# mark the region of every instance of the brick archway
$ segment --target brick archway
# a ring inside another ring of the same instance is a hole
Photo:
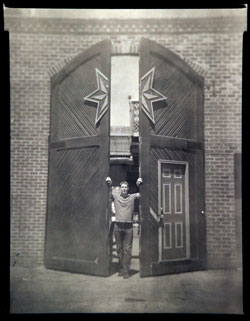
[[[139,41],[132,40],[130,41],[125,40],[123,41],[121,40],[118,44],[116,41],[112,41],[112,45],[111,54],[114,55],[138,55],[139,49]],[[65,58],[61,60],[56,64],[50,67],[47,72],[51,78],[55,75],[69,63],[73,59],[79,55],[73,55]],[[205,78],[207,75],[207,70],[206,70],[201,66],[195,62],[190,60],[183,57],[178,54],[180,57],[182,59],[195,71],[201,76]]]

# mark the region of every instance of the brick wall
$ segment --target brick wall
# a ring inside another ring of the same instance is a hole
[[[6,28],[10,30],[10,71],[11,93],[11,263],[30,266],[43,264],[46,213],[48,154],[48,141],[50,117],[50,76],[58,70],[69,60],[83,50],[104,39],[111,38],[115,52],[137,52],[139,41],[142,37],[151,39],[169,48],[191,64],[205,79],[205,169],[206,191],[206,220],[208,267],[229,267],[239,263],[236,254],[236,228],[234,186],[234,153],[241,152],[241,94],[242,40],[243,22],[230,19],[211,21],[186,19],[150,21],[144,24],[140,21],[124,22],[111,21],[105,22],[105,28],[100,22],[64,21],[54,19],[16,18],[6,16]]]

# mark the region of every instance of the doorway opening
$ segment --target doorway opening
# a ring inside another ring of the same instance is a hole
[[[139,96],[139,55],[115,55],[111,57],[111,85],[110,128],[110,175],[113,182],[113,186],[119,188],[120,182],[126,180],[129,184],[129,193],[137,193],[138,189],[135,183],[139,175]],[[140,233],[139,210],[139,201],[135,200],[135,206],[133,224],[133,243],[132,250],[131,271],[139,271],[139,241]],[[115,241],[113,233],[114,221],[113,220],[110,231],[111,245],[111,258],[113,267],[118,264],[118,260]],[[114,220],[115,214],[113,204],[111,204],[111,214]]]
[[[46,267],[67,271],[99,275],[110,275],[110,258],[115,263],[116,258],[112,256],[107,239],[112,229],[112,221],[107,209],[111,204],[109,200],[109,191],[104,179],[107,175],[112,177],[114,185],[119,185],[121,180],[127,180],[130,185],[130,193],[137,192],[136,180],[140,173],[145,183],[140,188],[141,198],[140,205],[135,203],[135,212],[142,216],[139,226],[135,223],[132,268],[136,271],[140,270],[141,277],[198,270],[206,267],[205,201],[204,176],[204,81],[193,69],[174,53],[153,41],[144,38],[140,40],[139,55],[123,55],[111,57],[111,40],[105,40],[93,46],[76,57],[51,80],[51,123],[49,143],[49,163],[45,258]],[[140,117],[140,146],[139,143],[139,83],[141,104]],[[96,186],[102,186],[101,192],[96,192]],[[111,108],[111,132],[109,128]]]

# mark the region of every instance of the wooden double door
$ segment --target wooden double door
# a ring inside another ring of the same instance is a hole
[[[141,188],[140,213],[141,218],[140,241],[140,276],[147,276],[197,270],[205,267],[204,171],[203,132],[203,79],[182,60],[172,52],[150,40],[142,39],[139,46],[140,97],[139,173],[144,182]],[[51,122],[49,146],[49,162],[45,257],[45,266],[54,269],[98,275],[110,275],[110,230],[111,218],[109,204],[109,192],[105,180],[110,170],[110,81],[111,41],[105,40],[80,54],[55,76],[51,79]]]

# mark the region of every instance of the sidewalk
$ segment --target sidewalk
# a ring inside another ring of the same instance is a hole
[[[242,313],[242,270],[214,270],[184,273],[180,274],[145,278],[140,278],[137,267],[138,259],[133,258],[132,263],[132,270],[134,267],[134,274],[126,280],[117,276],[117,273],[107,277],[100,277],[50,270],[43,267],[35,268],[26,268],[15,266],[11,268],[11,287],[10,291],[11,299],[11,313],[90,313],[94,312],[159,313]]]

